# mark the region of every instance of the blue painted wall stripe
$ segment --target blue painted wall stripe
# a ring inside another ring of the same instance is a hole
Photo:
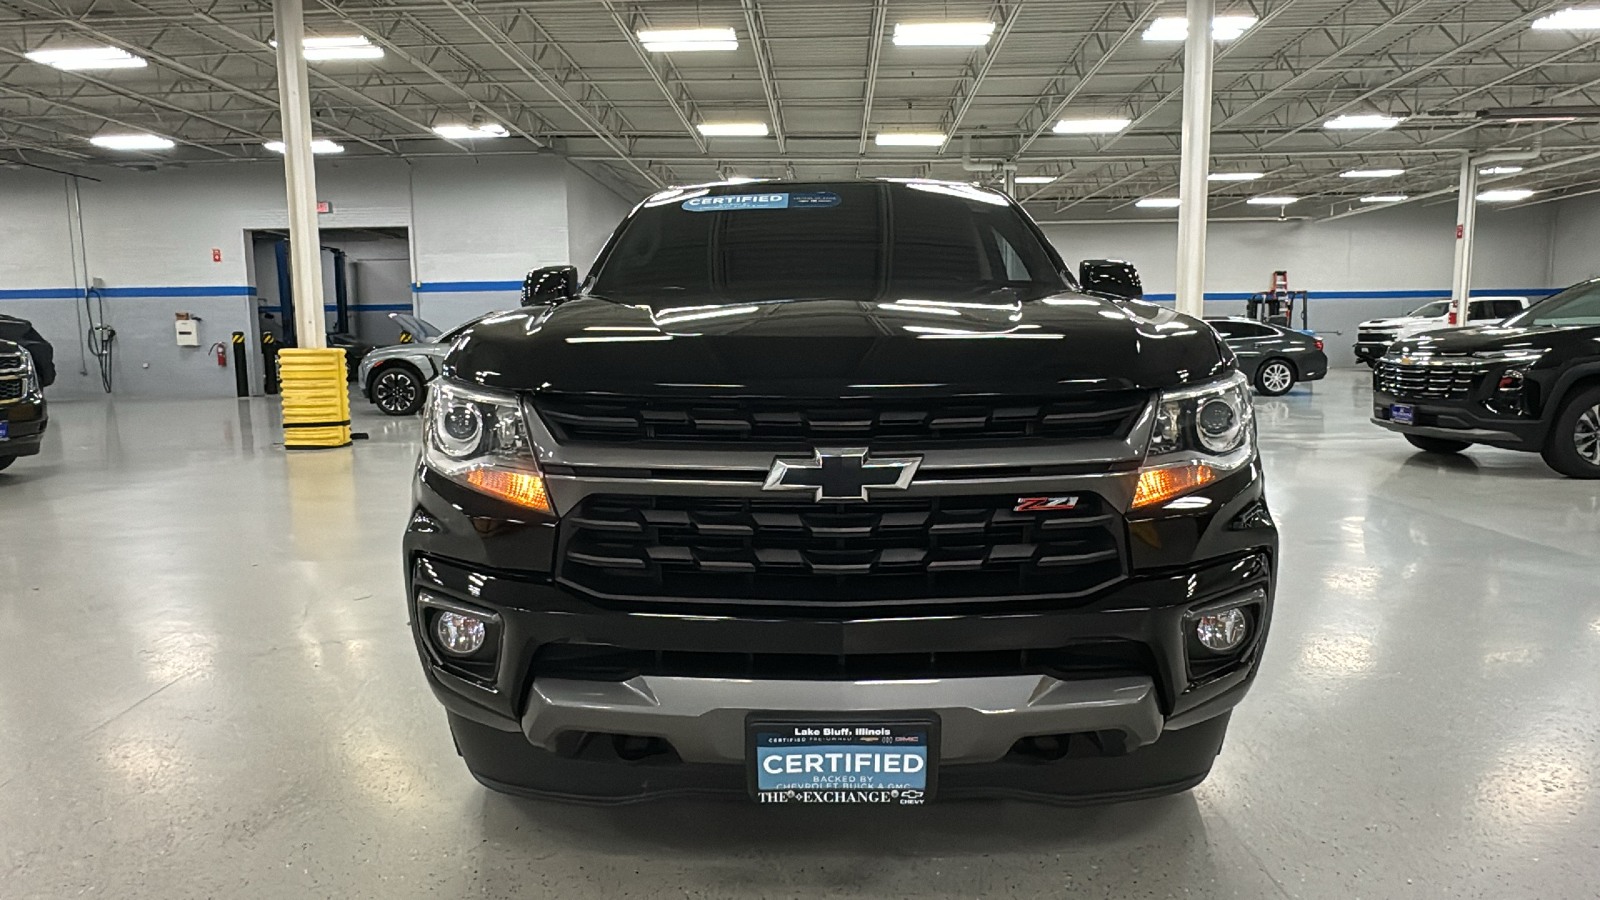
[[[354,312],[365,312],[386,311],[409,312],[413,309],[410,303],[405,304],[351,304],[349,308]],[[259,312],[281,313],[283,308],[279,305],[262,305],[257,307]],[[336,304],[325,304],[325,312],[333,313],[337,311]]]
[[[81,298],[84,294],[83,290],[74,288],[64,289],[12,289],[0,290],[0,299],[16,299],[21,300],[44,299],[74,299]]]
[[[217,285],[207,286],[110,287],[99,289],[99,294],[107,299],[119,298],[215,297],[232,296],[254,296],[256,292],[254,287],[247,285]],[[30,300],[41,299],[81,299],[86,292],[79,288],[21,289],[0,290],[0,299]]]
[[[420,293],[460,293],[481,292],[520,291],[522,287],[522,281],[453,281],[449,282],[432,282],[415,284],[414,289]]]
[[[257,289],[248,285],[110,287],[99,290],[105,298],[149,298],[255,296]],[[1440,299],[1450,297],[1449,289],[1431,290],[1359,291],[1310,291],[1309,295],[1312,300],[1373,299]],[[521,291],[522,283],[515,281],[461,281],[424,283],[413,286],[420,293],[459,293]],[[78,299],[84,296],[83,290],[75,288],[38,288],[34,289],[0,289],[0,300]],[[1508,288],[1504,289],[1476,289],[1471,293],[1475,296],[1520,295],[1543,297],[1556,293],[1563,288]],[[1212,292],[1205,295],[1207,301],[1246,301],[1252,292]],[[410,304],[358,304],[351,308],[381,310],[410,310]],[[1147,293],[1146,299],[1155,302],[1175,301],[1174,293]]]

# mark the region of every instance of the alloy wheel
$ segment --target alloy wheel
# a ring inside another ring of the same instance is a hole
[[[1573,431],[1573,438],[1577,454],[1592,465],[1600,465],[1600,403],[1580,414]]]
[[[418,394],[418,387],[414,379],[399,370],[381,374],[374,386],[373,393],[376,404],[385,412],[394,413],[407,409],[415,404]]]
[[[1275,394],[1283,393],[1291,388],[1293,381],[1293,376],[1287,365],[1280,363],[1270,363],[1262,374],[1262,381],[1269,391]]]

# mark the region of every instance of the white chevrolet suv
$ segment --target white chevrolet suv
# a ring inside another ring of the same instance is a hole
[[[1355,356],[1369,366],[1375,366],[1377,360],[1385,354],[1392,343],[1429,331],[1458,326],[1448,298],[1429,302],[1403,316],[1370,320],[1360,324],[1354,350]],[[1479,325],[1495,324],[1528,308],[1533,303],[1529,298],[1520,296],[1475,297],[1469,303],[1468,318],[1470,324]]]

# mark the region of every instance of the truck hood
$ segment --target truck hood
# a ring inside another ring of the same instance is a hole
[[[1398,343],[1391,353],[1432,354],[1451,356],[1460,356],[1503,350],[1549,348],[1563,341],[1565,333],[1572,330],[1552,327],[1507,327],[1491,324],[1485,324],[1424,333]]]
[[[1416,323],[1422,322],[1445,321],[1444,316],[1437,319],[1420,317],[1403,316],[1397,317],[1383,318],[1365,321],[1359,324],[1358,329],[1374,329],[1397,328]]]
[[[819,298],[763,302],[699,304],[682,298],[626,305],[587,295],[554,307],[489,316],[458,339],[445,365],[447,377],[510,390],[637,395],[691,392],[735,396],[837,397],[892,392],[984,393],[1054,395],[1100,390],[1155,389],[1217,377],[1233,365],[1233,356],[1204,322],[1150,304],[1108,301],[1071,292],[1023,302],[1006,293],[968,299],[871,301]]]

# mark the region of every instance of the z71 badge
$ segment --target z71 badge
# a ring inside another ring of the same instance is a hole
[[[1062,496],[1058,497],[1019,497],[1013,511],[1020,512],[1055,510],[1071,510],[1077,506],[1079,498],[1075,496]]]

